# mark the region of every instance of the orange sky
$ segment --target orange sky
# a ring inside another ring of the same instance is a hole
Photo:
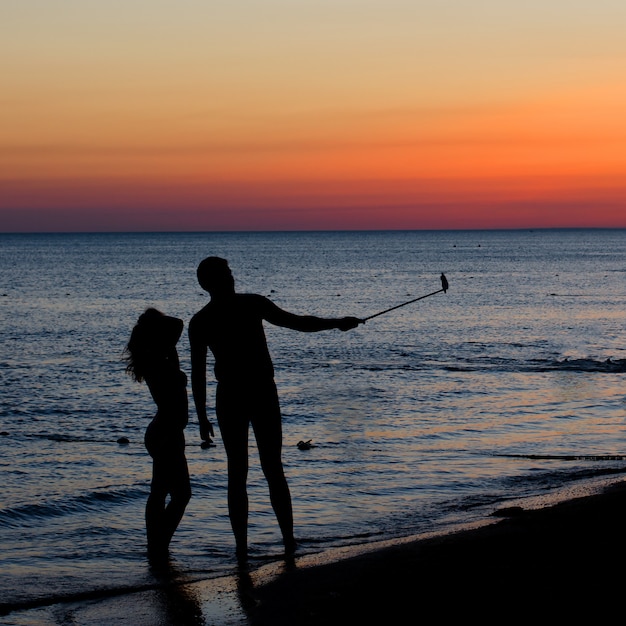
[[[577,226],[626,227],[626,3],[608,0],[594,2],[529,0],[522,6],[488,0],[463,1],[279,0],[209,3],[198,0],[109,2],[28,0],[0,5],[0,53],[5,60],[0,97],[0,231],[355,229],[557,227]]]

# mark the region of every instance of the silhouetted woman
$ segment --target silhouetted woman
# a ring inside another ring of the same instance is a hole
[[[180,369],[176,345],[183,329],[183,320],[166,316],[156,309],[150,308],[140,316],[126,348],[127,358],[127,371],[137,383],[145,380],[157,407],[157,412],[145,432],[145,445],[153,460],[151,489],[145,512],[148,549],[151,556],[161,556],[166,553],[172,537],[183,515],[191,496],[190,482],[185,452],[184,432],[188,419],[187,377]],[[166,505],[168,495],[170,499]]]

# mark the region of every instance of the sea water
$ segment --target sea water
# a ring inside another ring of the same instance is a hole
[[[370,320],[354,330],[306,334],[265,325],[283,410],[285,467],[293,497],[296,533],[301,553],[427,531],[522,497],[549,493],[597,476],[622,474],[626,464],[626,230],[541,230],[533,231],[78,234],[0,234],[0,460],[2,499],[0,506],[0,601],[6,610],[105,589],[133,589],[154,580],[145,553],[144,508],[149,489],[151,461],[143,445],[143,432],[155,410],[147,389],[124,374],[123,350],[136,319],[149,305],[187,321],[209,300],[194,277],[198,262],[208,254],[228,258],[239,291],[264,294],[286,310],[301,314],[363,317],[441,289],[440,274],[445,271],[450,289]],[[170,547],[173,561],[183,576],[216,576],[235,569],[234,544],[227,515],[225,454],[216,425],[215,447],[202,450],[192,402],[186,434],[193,497]],[[281,541],[251,435],[249,484],[251,561],[280,558]],[[182,367],[189,373],[189,344],[185,333],[178,344]],[[209,359],[208,393],[210,417],[215,386]],[[298,441],[311,441],[311,449],[299,450]]]

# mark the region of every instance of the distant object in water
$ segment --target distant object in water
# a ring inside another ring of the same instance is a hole
[[[311,442],[313,440],[303,441],[302,440],[297,443],[298,450],[308,450],[315,447]]]
[[[121,445],[126,445],[130,443],[129,439],[126,437],[121,437],[117,439],[117,443]]]
[[[211,447],[215,447],[215,445],[211,439],[208,439],[201,442],[200,447],[203,449],[207,449]]]

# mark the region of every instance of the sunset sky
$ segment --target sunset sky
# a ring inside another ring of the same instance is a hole
[[[0,231],[100,231],[496,228],[559,227],[626,227],[626,1],[615,0],[247,0],[1,0],[0,13]]]

